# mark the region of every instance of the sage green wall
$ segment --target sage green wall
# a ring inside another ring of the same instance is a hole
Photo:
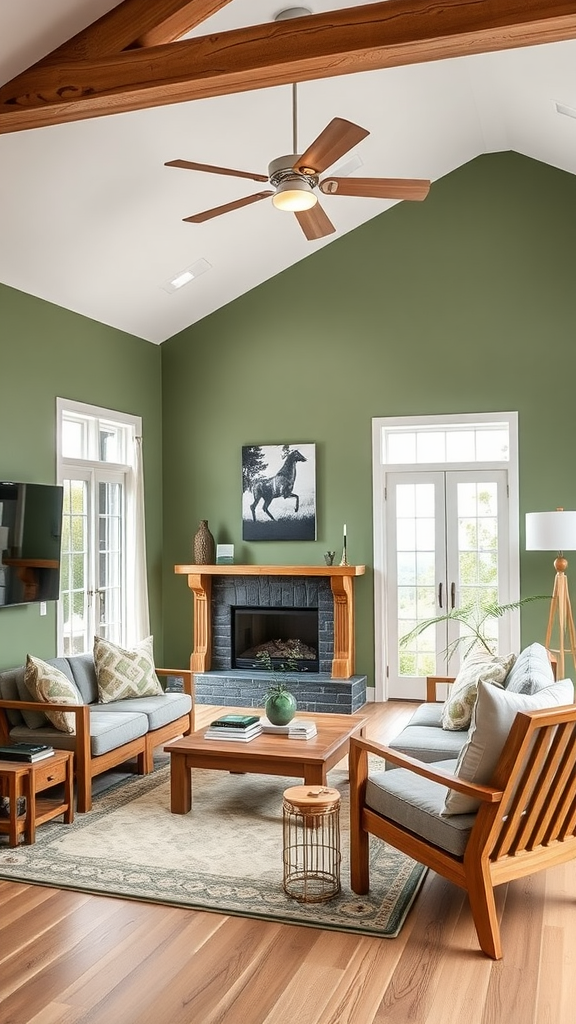
[[[49,483],[56,480],[56,397],[63,397],[143,416],[147,530],[152,625],[156,639],[156,658],[162,657],[161,616],[161,528],[161,355],[159,347],[5,286],[0,287],[0,478]],[[40,657],[53,657],[56,651],[56,603],[49,603],[46,617],[40,617],[38,605],[0,609],[0,669],[20,664],[28,651]]]
[[[511,153],[480,157],[434,184],[425,203],[402,203],[321,250],[296,265],[162,345],[164,405],[164,636],[167,659],[183,665],[190,652],[192,599],[184,577],[173,576],[173,563],[190,561],[193,535],[200,518],[207,518],[217,541],[235,543],[237,563],[320,563],[326,548],[341,549],[342,523],[348,523],[350,561],[368,565],[367,576],[357,581],[357,669],[373,678],[371,419],[388,415],[515,410],[519,412],[522,539],[525,511],[576,506],[576,476],[573,451],[576,434],[574,277],[576,225],[576,177]],[[312,441],[317,443],[318,541],[300,544],[241,542],[241,444]],[[552,555],[521,554],[522,594],[549,593],[552,587]],[[527,607],[522,638],[544,639],[546,613],[538,602]],[[278,239],[296,228],[278,215]],[[338,200],[328,208],[337,222]],[[245,217],[249,228],[249,210],[232,215]],[[247,244],[259,244],[247,231]]]

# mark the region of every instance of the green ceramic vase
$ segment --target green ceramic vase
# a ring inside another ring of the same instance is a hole
[[[280,692],[270,694],[267,698],[265,704],[265,710],[266,716],[272,725],[287,725],[294,718],[297,708],[297,704],[296,699],[293,694],[284,690]]]

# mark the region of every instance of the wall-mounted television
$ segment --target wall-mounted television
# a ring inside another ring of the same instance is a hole
[[[63,490],[61,486],[9,481],[0,481],[0,608],[30,603],[57,600],[59,596],[61,553]]]

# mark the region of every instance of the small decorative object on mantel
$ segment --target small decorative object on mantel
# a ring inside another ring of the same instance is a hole
[[[341,566],[348,566],[347,553],[347,527],[344,523],[343,532],[343,550],[342,557],[340,563]]]
[[[335,551],[328,551],[324,553],[324,559],[327,566],[332,566],[334,561]]]
[[[218,544],[216,548],[216,564],[234,564],[234,544]]]
[[[209,565],[215,564],[215,540],[209,529],[207,520],[201,520],[193,542],[194,563],[198,565]]]

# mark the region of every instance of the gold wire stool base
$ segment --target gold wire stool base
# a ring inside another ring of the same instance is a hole
[[[285,791],[283,801],[283,888],[286,894],[302,903],[317,903],[329,900],[340,892],[340,793],[335,789],[316,786],[295,786]]]

